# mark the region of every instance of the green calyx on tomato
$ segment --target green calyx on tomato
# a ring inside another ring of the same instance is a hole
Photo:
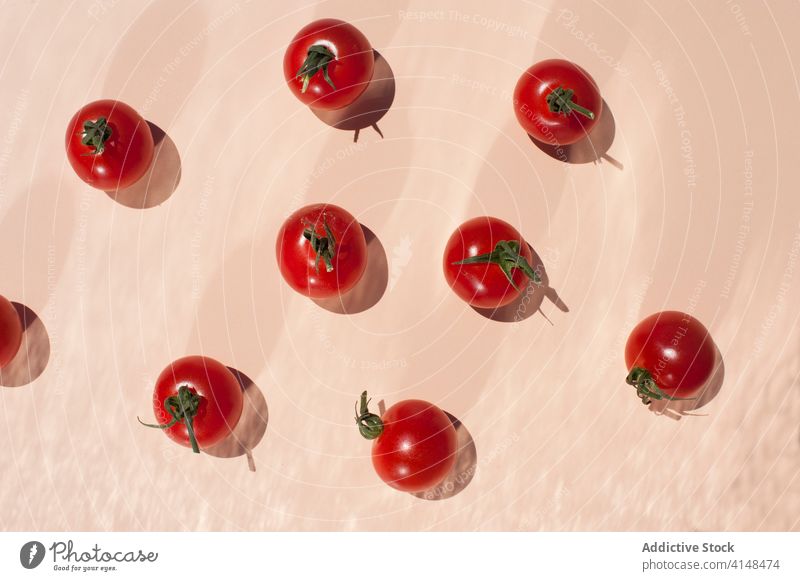
[[[317,234],[315,225],[308,222],[308,227],[304,230],[303,235],[310,243],[316,255],[315,264],[316,273],[319,274],[319,266],[320,260],[324,260],[326,267],[326,272],[332,272],[334,269],[332,261],[335,256],[335,247],[336,245],[335,238],[326,221],[323,216],[323,227],[327,236],[321,237]]]
[[[665,399],[673,401],[676,400],[691,400],[697,398],[683,398],[670,396],[661,389],[656,383],[651,374],[647,369],[639,367],[633,367],[626,378],[626,383],[637,388],[637,395],[645,405],[649,405],[652,400],[660,400]]]
[[[192,449],[194,453],[199,453],[199,448],[193,426],[193,421],[198,411],[200,403],[203,398],[194,392],[187,385],[183,385],[179,387],[177,395],[167,397],[164,401],[164,407],[173,418],[168,424],[150,424],[143,422],[138,418],[141,424],[148,427],[162,429],[168,429],[180,422],[185,423]]]
[[[573,102],[572,99],[575,90],[558,87],[549,94],[546,98],[550,111],[561,115],[566,116],[575,111],[593,120],[595,116],[592,111],[581,106]]]
[[[99,117],[96,121],[88,120],[83,123],[82,143],[87,146],[93,148],[93,151],[82,154],[84,155],[98,155],[103,153],[106,141],[112,136],[112,130],[105,117]]]
[[[358,401],[356,404],[356,415],[355,419],[358,426],[360,434],[365,438],[369,440],[373,440],[377,438],[383,433],[384,425],[380,417],[376,414],[369,412],[368,405],[371,400],[368,399],[367,390],[361,393],[360,404],[360,410]]]
[[[328,69],[329,63],[335,59],[334,53],[324,45],[318,44],[310,47],[306,58],[302,66],[297,72],[296,77],[303,79],[303,86],[300,92],[305,93],[308,87],[311,78],[321,70],[325,81],[336,91],[336,87],[329,76]]]
[[[520,290],[513,280],[513,269],[519,269],[535,283],[540,285],[541,281],[540,276],[535,272],[531,266],[520,253],[520,243],[515,240],[502,240],[497,242],[492,252],[475,256],[459,261],[453,263],[454,265],[471,264],[478,264],[485,263],[498,265],[514,289],[518,291]]]

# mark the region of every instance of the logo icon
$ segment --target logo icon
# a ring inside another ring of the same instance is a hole
[[[43,544],[37,541],[30,541],[23,545],[20,551],[20,561],[23,567],[27,569],[33,569],[40,565],[45,556],[45,548]]]

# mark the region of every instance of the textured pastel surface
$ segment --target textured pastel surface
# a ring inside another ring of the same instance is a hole
[[[800,5],[788,2],[642,3],[432,1],[225,2],[180,0],[72,2],[5,0],[0,7],[0,293],[29,309],[23,356],[1,379],[0,402],[1,530],[800,530],[800,331],[800,241],[798,79]],[[642,316],[664,308],[690,310],[710,328],[725,366],[721,390],[692,416],[648,412],[624,381],[623,349],[628,332]],[[418,497],[396,492],[379,481],[353,420],[353,405],[363,388],[388,405],[407,397],[431,400],[458,419],[462,452],[449,485]],[[273,250],[277,227],[297,206],[327,200],[347,208],[375,235],[370,242],[371,282],[342,305],[318,305],[290,291],[279,276]],[[188,354],[213,356],[250,378],[239,440],[197,457],[137,423],[136,416],[148,417],[154,379],[169,361]],[[456,225],[477,214],[494,214],[518,227],[541,259],[547,283],[500,323],[468,308],[445,286],[440,251]],[[356,120],[308,111],[284,86],[281,64],[285,45],[302,25],[324,15],[353,21],[377,48],[376,79]],[[81,104],[104,96],[124,100],[155,126],[158,160],[148,180],[115,198],[87,187],[72,173],[63,151],[64,126]],[[570,58],[591,73],[606,100],[604,118],[591,137],[601,162],[588,164],[595,156],[586,143],[566,151],[542,151],[519,129],[509,99],[520,73],[537,59]],[[368,113],[394,99],[386,116]]]

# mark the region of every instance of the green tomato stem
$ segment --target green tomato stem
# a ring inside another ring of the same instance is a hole
[[[360,411],[358,402],[356,402],[356,415],[355,419],[358,426],[360,434],[366,439],[371,440],[378,438],[383,433],[384,425],[379,416],[373,413],[369,412],[368,407],[369,401],[367,391],[361,393],[360,404]]]
[[[498,265],[501,269],[509,282],[516,291],[520,290],[513,280],[513,269],[520,269],[527,277],[537,284],[541,284],[541,278],[537,273],[520,253],[520,243],[515,240],[508,241],[502,240],[496,244],[492,252],[479,255],[459,261],[453,263],[453,265],[459,265],[489,263]]]
[[[558,87],[549,94],[546,98],[550,111],[556,113],[566,116],[575,111],[590,119],[594,119],[595,115],[592,111],[575,103],[572,99],[575,90]]]
[[[640,367],[633,367],[626,378],[626,384],[636,387],[637,395],[645,405],[649,405],[652,400],[659,400],[666,399],[671,401],[680,400],[692,400],[697,398],[683,398],[670,396],[658,386],[648,369]]]
[[[327,236],[321,237],[316,233],[316,224],[312,224],[310,221],[306,221],[307,228],[303,232],[304,237],[309,241],[316,255],[315,264],[316,273],[319,274],[319,264],[321,260],[325,262],[326,272],[331,272],[334,270],[333,261],[336,249],[336,240],[323,215],[323,227]]]
[[[330,62],[334,61],[336,57],[325,45],[318,44],[311,46],[308,50],[307,56],[303,64],[296,74],[295,78],[302,78],[303,84],[301,92],[305,93],[312,77],[321,70],[325,81],[335,90],[337,89],[329,75],[328,68]]]
[[[113,132],[105,117],[100,117],[95,121],[89,120],[85,121],[83,126],[82,141],[83,144],[93,149],[93,151],[82,154],[85,156],[91,155],[92,156],[102,154],[104,150],[105,144],[111,136]]]
[[[168,396],[164,401],[164,408],[168,411],[172,418],[167,424],[152,424],[146,423],[137,417],[138,421],[143,425],[147,427],[160,429],[164,430],[172,427],[181,421],[186,425],[191,446],[194,453],[199,453],[199,447],[193,427],[193,421],[199,409],[200,404],[203,398],[191,390],[188,385],[180,385],[177,395]]]

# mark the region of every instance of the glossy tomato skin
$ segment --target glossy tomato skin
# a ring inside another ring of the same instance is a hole
[[[453,264],[467,258],[492,252],[499,240],[516,241],[520,244],[520,255],[530,264],[532,260],[532,253],[530,248],[516,229],[507,222],[493,217],[483,216],[469,220],[458,227],[446,244],[443,260],[444,275],[449,285],[460,298],[475,308],[493,309],[507,305],[517,299],[527,286],[529,280],[521,270],[517,269],[513,271],[512,277],[519,290],[514,289],[498,265],[489,263],[483,263],[463,265]]]
[[[353,103],[366,89],[373,75],[374,67],[374,54],[372,46],[362,32],[352,25],[340,20],[327,18],[312,22],[301,29],[290,43],[285,53],[283,64],[285,79],[295,96],[303,103],[318,109],[339,109]],[[302,92],[303,80],[296,76],[306,59],[310,47],[319,44],[326,46],[336,57],[328,66],[328,73],[336,89],[330,86],[320,72],[312,77],[305,93]]]
[[[14,359],[21,345],[23,333],[23,328],[18,314],[12,303],[2,296],[0,296],[0,370]]]
[[[535,64],[525,71],[519,79],[514,92],[514,108],[518,121],[528,134],[539,141],[553,145],[568,145],[583,139],[599,120],[602,114],[603,101],[596,83],[586,71],[572,62],[560,59],[550,59]],[[555,89],[561,87],[574,90],[573,102],[595,113],[593,120],[575,111],[567,115],[551,111],[547,102],[547,96]]]
[[[625,349],[625,360],[629,371],[635,367],[643,368],[650,372],[658,387],[669,396],[678,398],[691,397],[709,380],[714,370],[716,352],[713,341],[704,325],[691,315],[677,311],[664,311],[649,316],[641,321],[630,334]]]
[[[159,424],[167,424],[173,418],[164,407],[165,399],[178,393],[179,388],[185,385],[202,398],[197,413],[193,421],[193,428],[200,449],[207,448],[222,440],[229,435],[239,421],[243,407],[243,397],[240,385],[233,373],[221,363],[211,358],[202,356],[188,356],[175,361],[162,372],[157,380],[153,397],[153,404],[155,416]],[[163,430],[170,439],[186,447],[190,447],[188,430],[184,422],[180,422],[169,428]]]
[[[361,280],[367,265],[367,248],[365,236],[359,223],[351,214],[342,208],[331,204],[313,204],[299,209],[289,216],[280,229],[276,243],[276,256],[282,276],[294,290],[311,298],[322,299],[334,297],[344,294],[353,288]],[[318,273],[315,265],[316,255],[309,241],[304,235],[304,230],[314,224],[318,236],[325,236],[324,221],[328,226],[335,237],[335,255],[332,262],[334,268],[330,273],[326,270],[324,262],[320,261]]]
[[[119,101],[107,99],[95,101],[86,105],[75,114],[68,125],[65,142],[68,160],[78,176],[89,185],[104,191],[122,190],[132,185],[146,174],[152,162],[154,153],[154,142],[149,125],[133,108]],[[102,117],[106,118],[112,132],[101,153],[93,155],[94,148],[82,143],[85,121],[96,121]]]
[[[405,400],[390,407],[382,417],[384,429],[381,435],[373,441],[372,458],[374,469],[382,480],[394,488],[406,492],[421,492],[441,483],[455,463],[457,451],[457,434],[449,417],[437,406],[423,400]]]

